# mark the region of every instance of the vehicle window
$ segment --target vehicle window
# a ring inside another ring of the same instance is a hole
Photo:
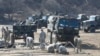
[[[70,26],[75,27],[79,26],[79,21],[75,19],[60,19],[59,24],[59,25],[66,26],[66,25]]]
[[[95,16],[90,16],[89,20],[95,20]]]
[[[59,24],[67,25],[67,20],[65,19],[60,19],[59,22]]]
[[[98,15],[98,18],[97,16],[95,20],[98,22],[100,22],[100,17]]]
[[[45,16],[43,16],[42,19],[46,20],[48,18]]]
[[[68,20],[68,24],[71,26],[75,27],[79,26],[79,21],[75,19],[70,19],[72,20]]]

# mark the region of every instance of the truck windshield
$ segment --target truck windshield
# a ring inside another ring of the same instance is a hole
[[[59,24],[67,25],[67,23],[68,23],[66,19],[60,19],[59,22]]]
[[[72,27],[78,27],[80,25],[78,20],[74,19],[68,19],[70,20],[66,20],[68,21],[68,25]]]
[[[90,16],[89,20],[95,20],[95,16]]]
[[[43,16],[42,19],[47,20],[47,17],[45,16]]]
[[[79,21],[76,19],[60,19],[59,24],[60,25],[66,26],[77,27],[79,26]]]

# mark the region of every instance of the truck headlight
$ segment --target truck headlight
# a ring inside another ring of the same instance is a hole
[[[60,24],[60,26],[65,26],[62,24]]]
[[[79,30],[79,28],[74,28],[75,30]]]
[[[65,26],[68,27],[68,25]]]
[[[63,29],[63,27],[59,27],[59,29]]]

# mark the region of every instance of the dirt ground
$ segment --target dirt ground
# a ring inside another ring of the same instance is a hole
[[[69,47],[71,48],[67,47],[67,49],[69,53],[70,54],[66,56],[100,56],[100,30],[97,30],[96,33],[84,33],[81,29],[80,34],[82,41],[82,52],[78,54],[75,53],[73,48]],[[63,55],[55,53],[47,53],[47,51],[45,50],[41,50],[39,49],[39,45],[36,45],[34,48],[36,49],[28,49],[28,48],[23,46],[23,45],[20,44],[25,42],[22,41],[24,40],[16,40],[16,48],[10,48],[6,49],[8,48],[4,48],[2,49],[1,47],[0,52],[0,56],[65,56],[67,55]],[[34,33],[35,35],[35,41],[34,39],[35,43],[40,43],[38,41],[40,30],[39,28],[38,31]],[[2,26],[5,26],[3,27],[8,26],[10,30],[11,28],[12,30],[12,26],[9,25],[0,25],[0,30]],[[46,39],[48,43],[49,41],[49,35],[47,34],[47,39]],[[46,31],[46,29],[44,29],[46,33],[47,33]],[[1,29],[0,31],[1,32]],[[1,37],[1,34],[0,35]]]

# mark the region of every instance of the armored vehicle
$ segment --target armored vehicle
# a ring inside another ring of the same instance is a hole
[[[89,19],[90,20],[87,20],[83,21],[83,26],[84,32],[95,32],[96,29],[100,29],[100,16],[98,15],[91,15]]]
[[[56,34],[56,38],[55,39],[56,39],[56,41],[66,42],[69,41],[71,42],[74,43],[74,38],[75,36],[79,36],[79,26],[80,26],[79,21],[77,19],[74,19],[74,18],[56,17],[56,18],[54,18],[53,20],[51,19],[51,22],[49,22],[48,26],[51,27],[47,29],[52,32],[53,31]],[[49,24],[51,24],[50,26]],[[49,19],[50,20],[50,19]],[[52,26],[51,26],[52,25]]]

